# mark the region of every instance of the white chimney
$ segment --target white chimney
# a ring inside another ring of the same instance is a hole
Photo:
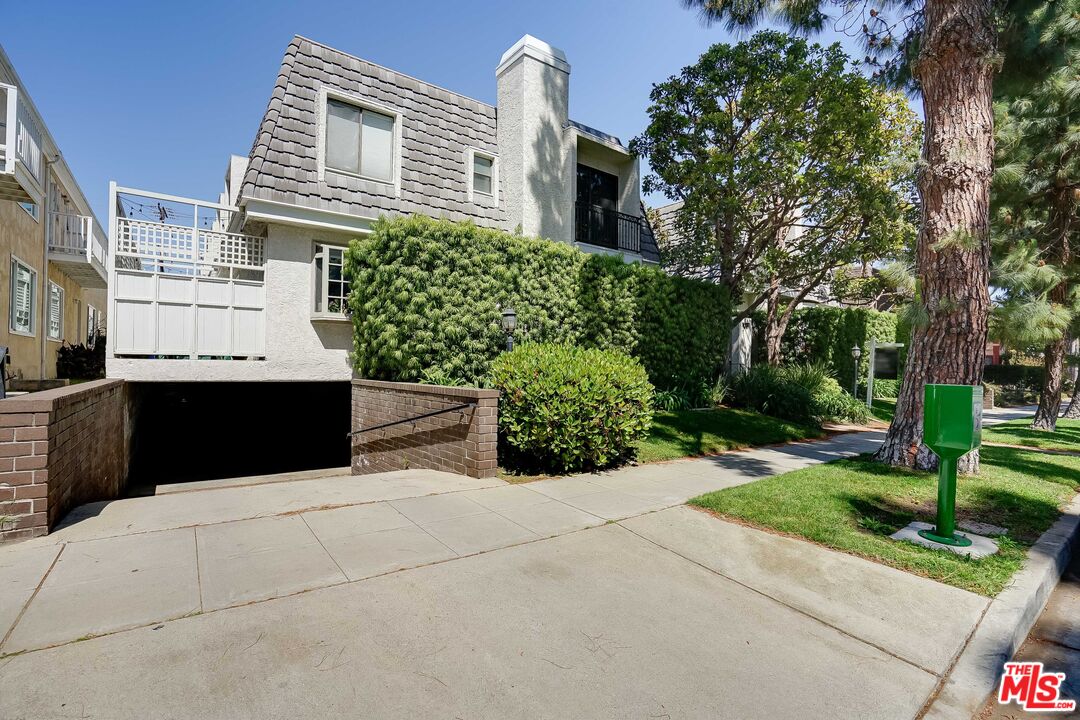
[[[502,192],[509,231],[520,227],[523,234],[540,236],[568,242],[572,241],[573,189],[572,145],[567,140],[569,85],[570,67],[563,52],[530,35],[526,35],[504,53],[497,69],[497,134]]]

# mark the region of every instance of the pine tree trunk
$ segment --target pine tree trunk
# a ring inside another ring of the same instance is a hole
[[[1043,383],[1038,407],[1031,428],[1039,430],[1055,431],[1061,404],[1061,393],[1064,374],[1065,337],[1046,346],[1044,350],[1044,368]]]
[[[1062,417],[1070,419],[1075,419],[1080,418],[1080,403],[1077,402],[1077,396],[1080,395],[1080,388],[1077,387],[1078,375],[1078,366],[1074,363],[1070,363],[1067,368],[1067,376],[1072,386],[1072,398],[1065,412]],[[1067,354],[1075,356],[1078,350],[1078,339],[1070,335],[1067,342]]]
[[[1080,392],[1074,391],[1073,396],[1068,407],[1062,417],[1069,419],[1076,419],[1080,418],[1080,402],[1077,401],[1077,397],[1080,396]]]
[[[993,160],[992,90],[996,41],[989,0],[926,0],[920,53],[913,70],[923,96],[925,129],[921,168],[918,180],[922,215],[917,247],[917,265],[921,299],[928,321],[914,328],[895,418],[875,459],[889,464],[932,468],[937,460],[922,443],[923,390],[926,383],[981,385],[989,308],[989,190]],[[966,472],[978,471],[978,451],[962,458],[958,468]]]
[[[1064,377],[1064,359],[1068,340],[1063,332],[1062,337],[1044,348],[1044,373],[1038,408],[1032,423],[1032,429],[1055,431],[1061,403],[1061,395]],[[1072,190],[1063,184],[1054,194],[1051,224],[1052,232],[1046,247],[1046,254],[1056,266],[1064,270],[1068,268],[1072,259],[1069,241],[1076,209]],[[1061,306],[1067,304],[1069,299],[1069,280],[1064,280],[1050,291],[1049,299],[1052,304]]]

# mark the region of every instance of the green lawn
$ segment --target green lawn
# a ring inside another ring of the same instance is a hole
[[[698,497],[690,503],[766,529],[799,537],[988,596],[996,595],[1021,566],[1028,546],[1059,517],[1060,508],[1080,487],[1080,457],[1052,455],[1031,450],[983,447],[981,475],[973,477],[961,476],[957,486],[957,517],[991,523],[1010,529],[1007,536],[1000,538],[1001,552],[977,562],[948,552],[890,540],[887,536],[916,519],[933,523],[936,506],[936,475],[888,467],[870,461],[865,457],[812,467]]]
[[[896,398],[876,398],[872,400],[871,412],[874,417],[885,422],[891,423],[895,414]]]
[[[750,411],[730,408],[657,412],[649,436],[637,445],[637,458],[639,462],[652,462],[721,452],[745,447],[779,443],[801,439],[822,437],[823,433],[820,429],[782,420]]]
[[[982,441],[1024,446],[1045,449],[1080,451],[1080,420],[1058,419],[1055,433],[1030,428],[1031,418],[1026,418],[982,428]]]

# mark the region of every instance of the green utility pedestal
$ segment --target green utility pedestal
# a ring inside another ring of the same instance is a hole
[[[919,530],[918,535],[930,541],[952,546],[965,547],[972,545],[971,539],[955,532],[955,504],[957,469],[957,460],[963,455],[978,447],[981,441],[982,388],[977,386],[938,384],[925,385],[924,405],[924,442],[939,458],[939,476],[937,522],[933,530]]]

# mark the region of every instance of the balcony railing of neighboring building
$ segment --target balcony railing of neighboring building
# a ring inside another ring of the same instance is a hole
[[[19,102],[19,94],[16,87],[0,83],[0,174],[15,175],[17,171],[22,175],[21,183],[29,183],[35,186],[34,193],[25,197],[20,195],[12,196],[10,192],[5,193],[5,198],[21,200],[39,200],[42,181],[42,150],[41,133],[26,104]],[[0,190],[7,190],[5,185]]]
[[[575,238],[578,242],[625,252],[640,253],[643,218],[594,205],[575,203]]]

